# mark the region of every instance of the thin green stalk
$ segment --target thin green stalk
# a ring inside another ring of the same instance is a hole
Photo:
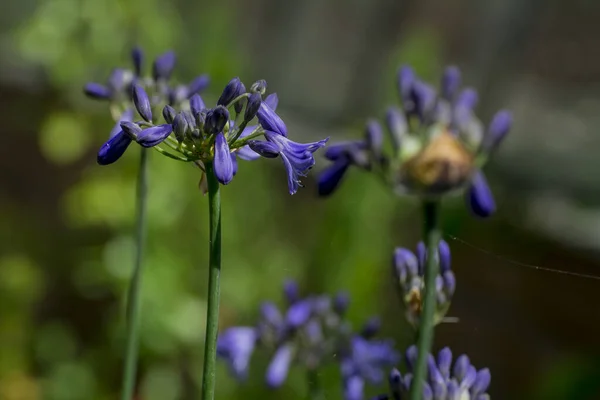
[[[308,369],[307,373],[308,395],[308,400],[324,400],[325,398],[322,389],[320,380],[318,375],[318,371],[315,369]]]
[[[148,171],[148,161],[149,149],[141,148],[140,162],[138,173],[136,207],[136,251],[134,268],[127,297],[127,328],[126,351],[122,387],[122,400],[132,400],[135,386],[138,354],[139,330],[140,308],[139,300],[140,296],[140,290],[142,281],[143,257],[146,239],[147,201]]]
[[[216,373],[216,361],[219,311],[220,283],[221,257],[221,219],[220,186],[214,174],[212,162],[206,162],[206,175],[208,187],[210,236],[209,247],[209,280],[205,346],[204,353],[204,362],[202,386],[202,400],[213,400],[215,395]]]
[[[436,301],[435,281],[439,271],[437,256],[438,245],[441,237],[441,232],[438,227],[439,219],[439,203],[427,201],[423,203],[424,209],[424,240],[427,247],[427,260],[425,274],[425,291],[422,311],[420,316],[418,344],[418,356],[413,377],[411,395],[411,400],[422,400],[422,387],[427,375],[427,357],[431,350],[434,334],[434,316]]]

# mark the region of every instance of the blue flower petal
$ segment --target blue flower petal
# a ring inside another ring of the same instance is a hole
[[[278,97],[276,93],[273,93],[269,95],[264,99],[264,104],[265,102],[267,106],[271,108],[271,110],[276,111],[278,104]]]
[[[146,148],[155,146],[159,144],[165,140],[169,136],[172,131],[172,127],[171,124],[164,124],[145,129],[137,136],[137,143]]]
[[[112,91],[108,87],[98,83],[90,82],[92,83],[87,83],[84,87],[84,93],[88,96],[97,99],[109,99],[112,95]]]
[[[486,218],[492,215],[496,211],[496,206],[494,198],[490,188],[482,172],[478,170],[474,175],[467,191],[467,204],[474,215],[482,218]]]
[[[153,64],[153,78],[156,80],[162,79],[167,80],[169,79],[175,66],[176,61],[176,57],[174,51],[167,51],[156,58]]]
[[[119,159],[124,153],[129,145],[132,141],[131,138],[122,131],[121,131],[107,141],[100,149],[97,156],[97,160],[98,164],[103,165],[108,165],[113,163]]]
[[[294,350],[291,344],[283,344],[276,352],[268,367],[266,374],[266,382],[269,387],[274,388],[280,387],[284,382],[287,377],[292,359],[294,354]]]
[[[318,178],[318,194],[321,196],[327,196],[333,193],[338,187],[350,164],[347,159],[339,159],[330,166],[321,172]]]
[[[285,124],[281,118],[277,115],[273,109],[266,104],[266,102],[262,102],[257,115],[258,120],[260,124],[265,130],[274,132],[283,136],[287,136],[287,128]]]
[[[256,330],[251,327],[234,327],[226,330],[219,335],[217,346],[217,355],[227,361],[229,369],[237,379],[244,379],[247,377],[249,362],[257,341],[258,337]]]
[[[227,185],[233,178],[233,165],[227,141],[223,133],[218,133],[215,139],[213,167],[214,167],[214,173],[220,183]]]

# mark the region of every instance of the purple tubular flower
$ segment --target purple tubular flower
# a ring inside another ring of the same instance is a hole
[[[433,110],[435,106],[436,102],[436,93],[434,89],[429,85],[420,81],[415,81],[412,86],[411,94],[410,95],[414,105],[414,113],[423,121],[428,117]]]
[[[219,336],[217,344],[217,355],[226,360],[229,368],[233,375],[238,379],[242,380],[247,377],[249,362],[258,338],[258,335],[255,329],[251,327],[234,327],[226,330]]]
[[[234,169],[227,141],[223,133],[221,132],[216,135],[214,149],[214,158],[213,163],[214,173],[220,183],[226,185],[232,181],[234,173],[233,169]]]
[[[206,73],[197,77],[188,84],[186,88],[186,97],[190,97],[206,89],[210,82],[210,78]]]
[[[440,240],[438,247],[439,257],[439,263],[441,274],[451,269],[451,255],[450,248],[448,244],[445,240]]]
[[[216,134],[222,132],[229,120],[230,115],[227,109],[223,106],[217,106],[217,107],[208,111],[206,117],[204,129],[205,132],[211,134]]]
[[[148,96],[145,90],[138,84],[134,84],[132,88],[132,99],[137,110],[140,115],[145,121],[150,122],[152,121],[152,111],[150,101]]]
[[[370,339],[374,337],[380,330],[381,326],[381,322],[380,318],[376,317],[371,317],[365,322],[361,331],[361,336],[366,339]]]
[[[496,211],[496,206],[493,195],[485,177],[481,171],[477,171],[473,177],[470,185],[466,193],[468,206],[474,215],[482,218],[486,218],[492,215]]]
[[[262,102],[257,113],[257,117],[260,124],[266,131],[274,132],[283,136],[287,136],[287,128],[285,124],[281,118],[277,115],[273,109],[269,107],[266,102]]]
[[[444,71],[442,78],[441,91],[444,98],[450,101],[453,100],[456,95],[461,83],[461,75],[460,71],[457,67],[453,66],[448,66]]]
[[[383,149],[383,131],[381,125],[375,120],[369,120],[366,127],[365,138],[365,142],[367,147],[377,159],[380,157]]]
[[[249,144],[250,147],[253,151],[266,158],[276,158],[280,154],[280,150],[277,144],[271,142],[259,141],[250,141]]]
[[[268,367],[266,374],[266,383],[271,388],[277,388],[282,385],[287,377],[290,365],[294,355],[294,349],[291,344],[285,344],[278,349],[275,354]]]
[[[403,283],[408,277],[417,276],[419,273],[419,262],[417,258],[410,250],[403,248],[396,248],[394,252],[393,261],[394,270],[398,279]]]
[[[142,132],[142,128],[138,127],[140,126],[135,123],[130,121],[121,121],[120,124],[121,129],[133,140],[136,140],[137,136]]]
[[[410,95],[412,88],[413,84],[415,81],[415,76],[414,72],[410,66],[404,66],[399,69],[398,74],[398,89],[400,94],[401,100],[405,103],[405,107],[407,106],[406,102],[410,100]]]
[[[91,82],[84,85],[84,93],[89,97],[96,99],[109,99],[112,95],[111,89],[104,85],[97,83]]]
[[[365,141],[346,141],[342,142],[336,143],[327,147],[324,154],[325,158],[331,161],[336,161],[342,158],[348,159],[348,161],[354,161],[353,153],[359,152],[367,147]]]
[[[206,107],[200,95],[196,93],[190,97],[189,104],[190,102],[190,108],[193,115],[195,115],[201,111],[201,110],[206,108]]]
[[[453,296],[454,293],[456,288],[456,279],[454,273],[450,270],[443,273],[444,289],[444,291],[448,297]]]
[[[284,295],[286,299],[289,304],[293,304],[299,300],[300,298],[299,289],[298,285],[296,281],[290,279],[285,281],[283,288]]]
[[[165,106],[162,113],[164,118],[167,123],[173,123],[177,113],[173,107],[169,105],[165,105]]]
[[[226,106],[237,97],[243,93],[242,88],[243,84],[238,77],[235,77],[227,84],[217,102],[218,105]]]
[[[407,133],[408,129],[408,125],[406,119],[401,110],[396,107],[389,107],[386,113],[386,123],[391,136],[395,152],[399,150],[402,143],[402,139]]]
[[[350,303],[350,297],[348,292],[342,291],[343,292],[338,292],[335,296],[333,302],[333,308],[335,312],[339,315],[344,315],[347,310]]]
[[[113,163],[119,159],[124,153],[131,142],[131,138],[121,130],[117,134],[110,138],[107,142],[103,144],[98,153],[97,157],[97,161],[99,165],[108,165]]]
[[[136,76],[140,76],[141,75],[141,71],[143,60],[143,52],[141,48],[137,46],[132,49],[131,54],[134,67],[134,71]]]
[[[273,93],[269,95],[264,99],[264,103],[270,108],[274,111],[277,109],[278,103],[278,97],[276,93]]]
[[[450,371],[452,360],[452,353],[449,347],[445,347],[438,353],[437,362],[438,367],[441,374],[447,379],[450,377]]]
[[[138,144],[145,148],[153,147],[159,144],[165,140],[169,136],[172,131],[172,127],[171,124],[164,124],[145,129],[140,133],[138,135],[136,140]]]
[[[286,315],[286,321],[289,326],[296,329],[300,327],[306,323],[312,315],[313,309],[313,305],[311,299],[307,299],[299,301],[292,304],[289,308]]]
[[[482,146],[482,150],[490,152],[497,148],[506,135],[510,129],[512,124],[512,116],[510,112],[505,110],[501,110],[495,114],[491,122],[487,133],[485,137]]]
[[[161,80],[159,79],[168,80],[172,73],[175,66],[176,58],[174,51],[167,51],[156,58],[153,64],[153,68],[152,72],[154,80]]]
[[[276,305],[270,302],[264,302],[261,306],[260,311],[262,318],[270,325],[275,327],[281,325],[283,318]]]
[[[339,159],[330,166],[321,172],[318,178],[318,192],[319,196],[328,196],[336,190],[351,163],[346,159]]]
[[[130,109],[126,109],[122,114],[119,119],[114,126],[109,135],[109,139],[113,137],[121,131],[121,122],[129,122],[133,120],[133,111]]]
[[[172,123],[172,129],[176,138],[179,143],[184,141],[189,128],[188,123],[183,113],[179,112],[175,117]]]
[[[476,375],[476,378],[470,390],[471,396],[476,396],[485,393],[489,386],[491,381],[491,375],[489,369],[485,368],[478,371]]]
[[[365,382],[363,378],[357,375],[354,375],[344,380],[343,386],[344,388],[343,393],[343,400],[363,400]]]
[[[456,360],[453,369],[453,375],[460,383],[464,379],[467,374],[468,370],[470,366],[470,361],[467,355],[460,355]]]

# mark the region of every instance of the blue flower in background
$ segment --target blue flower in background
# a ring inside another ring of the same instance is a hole
[[[437,358],[429,353],[427,364],[428,380],[424,382],[423,395],[423,400],[489,400],[491,396],[487,393],[491,380],[491,375],[489,369],[485,368],[478,370],[471,364],[467,355],[461,355],[453,362],[451,350],[446,347],[438,353]],[[389,376],[390,394],[384,394],[377,396],[372,400],[408,400],[413,376],[412,371],[417,359],[417,346],[411,346],[406,352],[406,363],[409,371],[403,375],[396,369],[392,370]]]
[[[398,282],[400,293],[406,309],[406,317],[410,324],[417,328],[419,323],[422,307],[422,299],[425,286],[425,268],[427,253],[425,243],[419,242],[416,253],[404,248],[395,248],[392,263],[394,275]],[[443,240],[439,242],[438,251],[440,272],[436,278],[436,308],[434,316],[434,324],[441,323],[450,307],[451,301],[456,288],[456,279],[451,267],[451,255],[449,245]]]
[[[512,124],[512,117],[508,111],[498,111],[486,130],[473,112],[478,100],[477,92],[470,88],[460,90],[461,76],[457,67],[449,67],[445,69],[439,94],[433,87],[419,79],[410,67],[405,66],[398,71],[398,91],[404,108],[391,107],[387,110],[385,121],[391,144],[391,152],[386,153],[384,146],[384,135],[382,126],[375,120],[367,121],[364,139],[330,145],[324,156],[333,163],[319,175],[319,195],[332,195],[351,166],[372,172],[400,194],[413,194],[428,198],[436,198],[466,187],[466,199],[471,211],[478,217],[488,217],[496,210],[495,201],[481,169],[507,134]]]

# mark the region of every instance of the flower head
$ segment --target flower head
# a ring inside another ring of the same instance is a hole
[[[489,369],[485,368],[478,370],[471,364],[467,355],[461,355],[453,362],[451,350],[447,347],[440,351],[436,358],[429,353],[427,363],[427,380],[423,384],[423,399],[458,400],[489,400],[491,396],[487,393],[491,380],[491,375]],[[391,396],[386,394],[376,396],[377,400],[397,400],[408,399],[413,379],[413,369],[415,365],[418,351],[415,345],[406,350],[406,363],[409,371],[403,375],[395,368],[390,372],[389,381]]]
[[[417,247],[416,254],[406,248],[395,248],[392,262],[393,272],[398,282],[401,295],[406,308],[406,318],[414,327],[418,326],[422,308],[422,300],[425,287],[425,280],[424,276],[427,253],[424,243],[420,242]],[[448,244],[442,240],[438,247],[438,260],[440,268],[440,272],[436,278],[436,310],[434,316],[434,323],[438,324],[443,320],[450,306],[456,286],[456,279],[451,267],[451,256]]]
[[[319,194],[325,196],[331,194],[338,186],[350,166],[373,172],[400,194],[413,194],[427,198],[435,198],[466,188],[468,204],[475,215],[485,218],[495,212],[495,204],[490,190],[481,169],[509,131],[513,121],[508,111],[498,111],[486,131],[473,110],[477,104],[477,93],[471,88],[460,90],[461,76],[458,68],[451,66],[444,71],[439,94],[433,87],[419,79],[410,67],[404,66],[398,71],[398,90],[402,103],[402,109],[391,107],[387,111],[385,121],[392,146],[391,155],[384,152],[382,129],[378,123],[372,120],[367,123],[363,140],[334,144],[324,156],[334,163],[319,176]]]

